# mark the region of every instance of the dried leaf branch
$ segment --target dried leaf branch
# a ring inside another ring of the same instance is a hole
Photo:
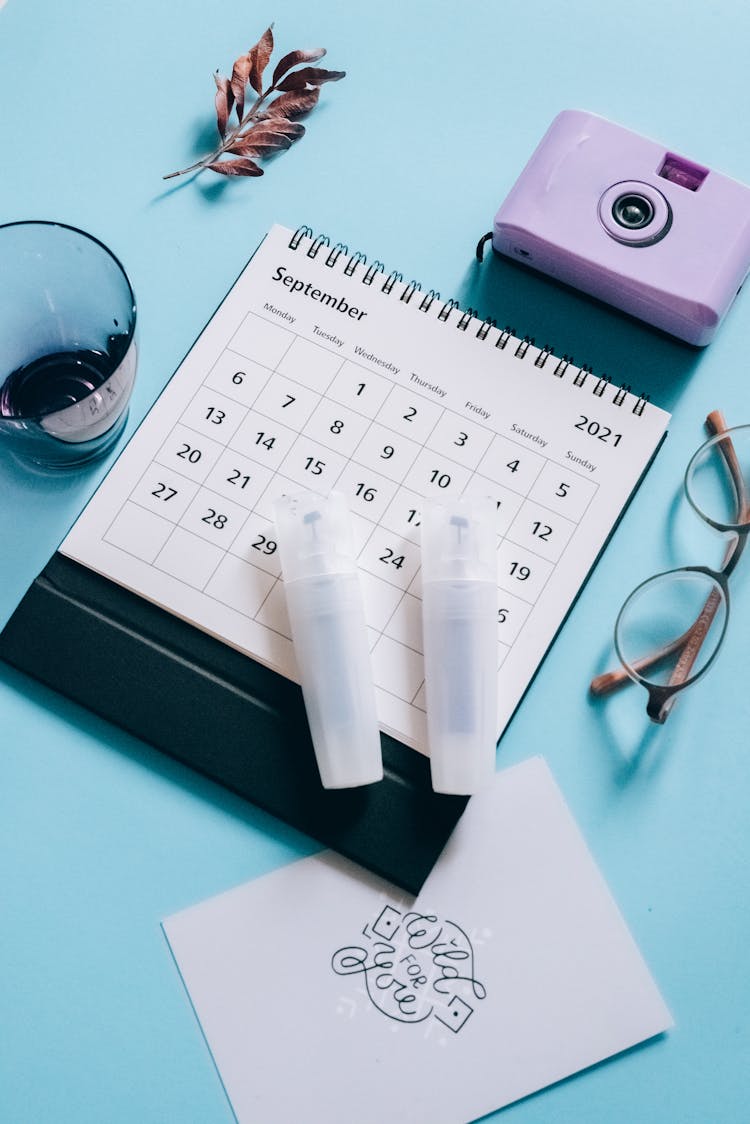
[[[327,70],[314,66],[326,53],[326,49],[296,50],[284,55],[274,69],[270,85],[264,90],[263,77],[270,60],[274,45],[271,26],[253,47],[234,62],[230,79],[216,73],[214,77],[216,85],[215,108],[220,142],[214,151],[186,168],[164,175],[165,179],[207,169],[226,176],[262,176],[263,170],[256,161],[278,151],[287,149],[306,132],[304,126],[295,119],[311,111],[318,101],[322,84],[345,77],[345,72]],[[245,113],[248,88],[256,95]],[[238,122],[231,127],[233,109]]]

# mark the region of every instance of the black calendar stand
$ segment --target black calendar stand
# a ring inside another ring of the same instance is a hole
[[[176,617],[57,553],[28,591],[0,636],[0,657],[58,691],[412,893],[417,893],[466,805],[466,798],[437,795],[431,790],[428,760],[383,734],[384,781],[357,789],[325,791],[319,781],[299,687]]]

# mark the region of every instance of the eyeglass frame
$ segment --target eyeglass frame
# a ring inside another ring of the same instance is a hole
[[[637,586],[624,601],[614,625],[615,647],[622,668],[596,676],[590,684],[590,692],[596,696],[605,695],[631,681],[641,684],[648,691],[647,714],[654,723],[663,724],[674,706],[679,693],[702,677],[718,654],[726,632],[730,611],[729,579],[744,551],[750,531],[750,500],[731,436],[733,430],[741,427],[728,428],[721,412],[716,409],[707,416],[705,424],[710,436],[691,457],[686,474],[695,459],[712,441],[719,446],[735,489],[738,519],[734,525],[723,524],[709,518],[697,508],[685,485],[688,500],[696,512],[717,531],[734,534],[735,538],[728,548],[720,571],[706,566],[682,566],[651,576]],[[637,591],[657,579],[684,573],[700,573],[715,581],[721,590],[726,606],[724,623],[715,649],[698,674],[689,676],[721,602],[713,589],[694,623],[671,643],[634,662],[625,661],[618,643],[619,624],[625,608]],[[683,648],[667,684],[656,684],[637,677],[639,671],[650,667]],[[730,435],[726,441],[721,440],[726,435]]]

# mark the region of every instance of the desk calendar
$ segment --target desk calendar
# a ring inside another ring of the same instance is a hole
[[[344,492],[353,514],[382,728],[413,748],[424,749],[425,725],[420,609],[419,524],[423,496],[489,494],[497,504],[499,729],[501,733],[667,428],[668,414],[619,387],[465,312],[410,283],[319,237],[274,226],[61,546],[62,553],[175,614],[293,680],[295,667],[273,525],[273,500],[281,494],[304,489]]]

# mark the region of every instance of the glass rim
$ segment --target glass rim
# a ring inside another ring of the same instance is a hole
[[[69,231],[99,246],[114,263],[122,275],[128,290],[132,312],[132,321],[128,336],[129,343],[134,339],[137,316],[137,308],[135,294],[127,271],[118,256],[98,237],[71,224],[49,219],[22,219],[9,222],[0,223],[0,236],[3,231],[16,227],[38,227],[47,226]]]
[[[650,576],[636,586],[624,600],[616,618],[614,630],[614,645],[618,659],[631,680],[651,690],[676,694],[701,679],[711,666],[719,653],[725,637],[731,608],[728,583],[724,575],[705,566],[681,566]],[[629,604],[638,593],[646,587],[664,578],[673,578],[684,573],[699,573],[710,579],[721,592],[725,605],[724,621],[713,651],[706,661],[696,673],[677,683],[668,685],[656,682],[639,673],[624,656],[620,642],[619,635],[622,618]]]
[[[692,455],[684,472],[683,483],[685,494],[690,505],[697,515],[710,526],[719,531],[746,534],[750,531],[750,521],[742,522],[728,522],[716,519],[707,514],[699,505],[691,494],[689,483],[693,468],[699,457],[715,446],[726,440],[731,441],[732,437],[741,432],[750,432],[750,422],[731,427],[714,434],[701,444]]]

